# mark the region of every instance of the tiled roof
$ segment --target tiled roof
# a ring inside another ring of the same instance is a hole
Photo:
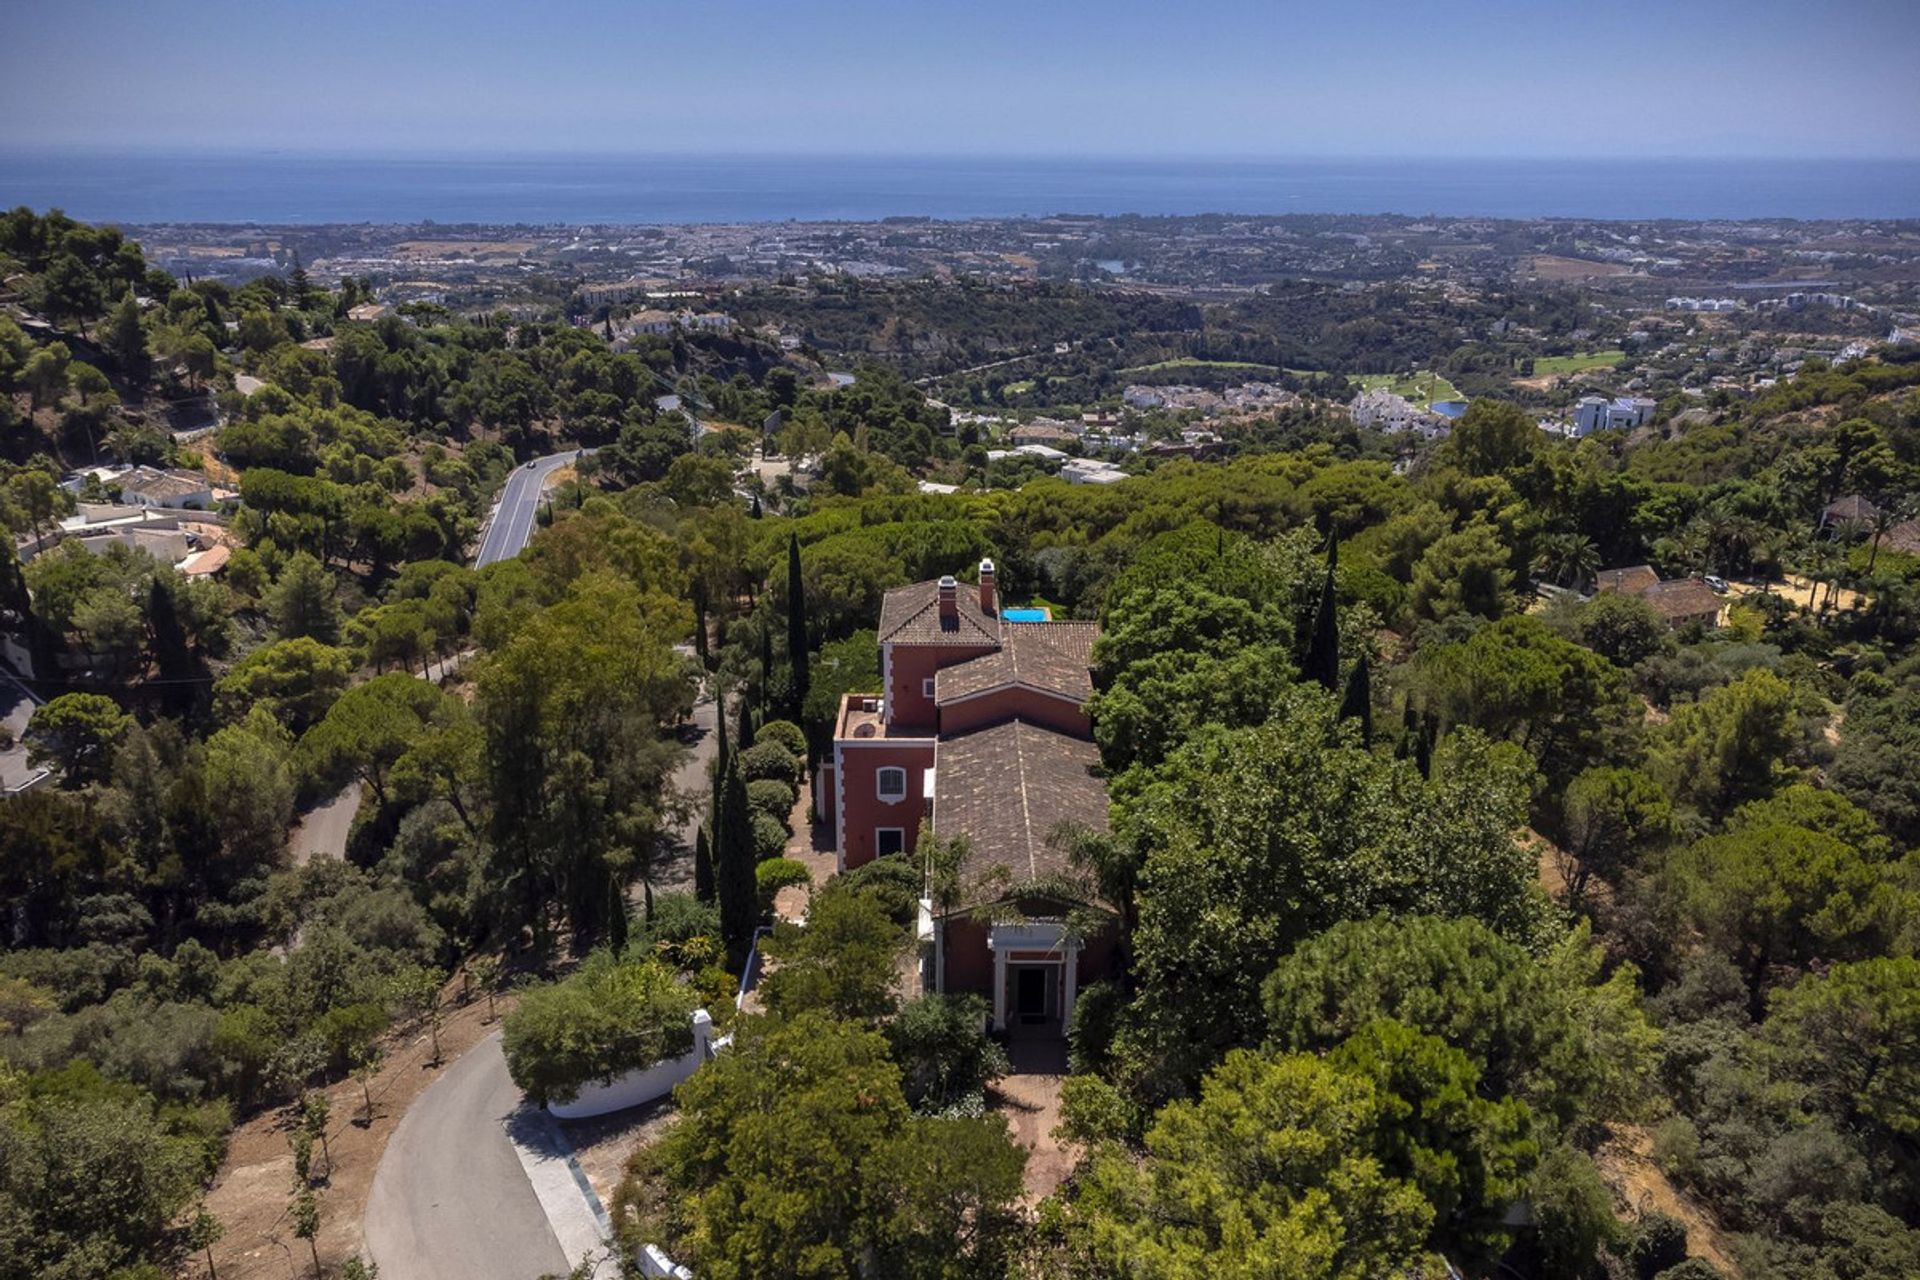
[[[1637,596],[1659,583],[1658,575],[1650,566],[1643,564],[1616,569],[1602,570],[1596,574],[1596,594],[1611,592],[1624,595]]]
[[[1905,554],[1920,554],[1920,518],[1898,524],[1887,530],[1882,545]]]
[[[1878,515],[1878,509],[1871,501],[1860,495],[1850,495],[1839,498],[1825,508],[1825,517],[1831,521],[1855,520],[1860,521],[1871,521]]]
[[[961,874],[969,882],[996,868],[1005,868],[1018,883],[1067,872],[1066,851],[1048,846],[1047,837],[1064,821],[1100,831],[1107,830],[1107,794],[1104,780],[1093,773],[1100,759],[1096,745],[1018,719],[939,742],[936,752],[934,830],[943,839],[965,835],[971,848]]]
[[[1656,612],[1668,620],[1717,615],[1721,607],[1720,597],[1699,578],[1690,578],[1659,582],[1640,593],[1643,600]]]
[[[999,688],[1022,686],[1056,694],[1082,703],[1091,696],[1090,651],[1099,629],[1093,622],[1008,623],[1002,630],[1004,641],[1001,650],[942,670],[936,675],[935,702],[941,706]]]
[[[888,590],[884,596],[878,631],[878,642],[911,645],[998,646],[1001,638],[999,618],[983,613],[979,606],[977,584],[959,583],[957,593],[957,615],[951,625],[943,624],[938,607],[938,581],[930,580]]]
[[[155,499],[187,497],[205,492],[209,484],[202,473],[177,470],[161,470],[146,466],[137,466],[119,477],[118,484],[124,493],[136,493]]]

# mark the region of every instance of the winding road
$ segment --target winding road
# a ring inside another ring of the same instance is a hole
[[[507,480],[496,508],[487,525],[475,562],[475,568],[515,557],[528,543],[534,530],[539,501],[550,473],[575,461],[585,450],[571,450],[546,456],[516,467]]]

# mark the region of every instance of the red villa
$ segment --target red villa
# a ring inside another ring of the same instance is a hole
[[[841,871],[892,853],[912,854],[923,819],[941,839],[966,836],[969,850],[960,881],[976,888],[970,899],[941,914],[923,900],[920,929],[923,989],[989,996],[996,1030],[1011,1024],[1043,1033],[1063,1031],[1080,987],[1105,971],[1109,939],[1074,937],[1065,916],[1082,902],[1061,897],[1066,858],[1047,838],[1062,821],[1104,831],[1107,800],[1084,704],[1092,692],[1089,657],[1098,626],[1090,622],[1052,622],[1046,609],[1001,609],[991,560],[981,562],[978,592],[948,576],[887,591],[879,624],[884,690],[847,696],[840,707],[832,764],[821,770],[820,807],[833,823]]]

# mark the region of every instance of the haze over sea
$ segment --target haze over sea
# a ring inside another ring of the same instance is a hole
[[[947,219],[1055,214],[1331,213],[1637,219],[1920,217],[1920,160],[1408,159],[1181,160],[694,156],[326,156],[284,153],[140,154],[0,152],[0,206],[57,207],[80,219],[129,223],[198,222],[419,222],[631,224],[794,220],[865,220],[912,215]]]

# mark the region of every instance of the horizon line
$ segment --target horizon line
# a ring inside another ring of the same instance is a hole
[[[1061,150],[807,150],[633,149],[522,146],[478,148],[455,145],[386,146],[363,148],[335,145],[43,143],[0,140],[0,156],[42,159],[75,158],[221,158],[331,160],[628,160],[976,162],[1201,163],[1250,164],[1352,162],[1687,163],[1769,162],[1774,163],[1920,163],[1920,154],[1730,150],[1717,152],[1512,152],[1464,150],[1456,152],[1328,151],[1256,152]]]

